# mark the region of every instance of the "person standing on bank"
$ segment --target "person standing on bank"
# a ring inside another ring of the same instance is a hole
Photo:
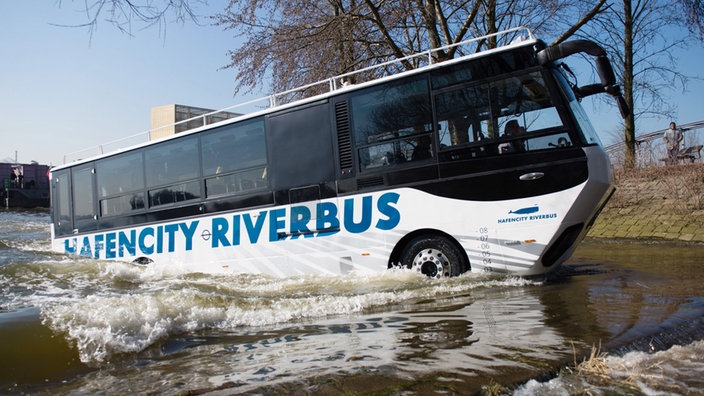
[[[680,143],[683,139],[683,135],[682,130],[677,128],[675,122],[670,122],[669,127],[665,132],[663,136],[663,140],[665,141],[668,157],[668,164],[677,164],[677,157],[679,150]]]

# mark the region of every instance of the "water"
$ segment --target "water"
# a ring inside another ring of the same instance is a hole
[[[430,280],[406,271],[387,271],[377,275],[311,276],[281,279],[262,276],[229,276],[180,273],[127,264],[69,257],[49,252],[48,214],[41,212],[0,211],[0,394],[185,394],[282,393],[305,394],[419,394],[434,393],[471,394],[481,392],[528,394],[688,394],[702,392],[704,365],[704,301],[701,265],[704,247],[695,245],[605,243],[583,243],[569,263],[551,279],[528,280],[505,276],[470,274],[447,280]],[[596,348],[593,370],[573,368]]]

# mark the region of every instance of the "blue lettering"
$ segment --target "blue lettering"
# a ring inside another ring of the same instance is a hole
[[[332,202],[322,202],[316,205],[316,230],[319,230],[318,236],[329,236],[339,232],[340,223],[338,217],[338,207]]]
[[[161,226],[157,226],[155,235],[156,237],[156,252],[158,253],[162,253],[163,251],[163,231],[162,233],[163,227]]]
[[[75,238],[67,238],[64,242],[64,249],[65,253],[71,254],[75,254],[76,253],[77,245],[77,239]]]
[[[230,220],[225,217],[212,217],[211,222],[211,248],[239,246],[243,227],[250,244],[257,244],[262,236],[265,225],[268,226],[268,242],[284,240],[290,234],[292,239],[322,237],[338,234],[343,228],[349,233],[358,234],[367,231],[373,226],[377,229],[386,231],[394,229],[401,223],[401,213],[397,206],[401,195],[392,191],[381,195],[376,201],[372,195],[344,199],[342,210],[335,201],[317,203],[314,214],[309,206],[301,205],[260,211],[256,213],[233,214]],[[199,225],[199,219],[188,222],[183,222],[142,228],[138,233],[136,229],[111,232],[76,238],[68,238],[63,241],[64,251],[69,254],[77,254],[88,257],[112,259],[119,257],[135,256],[139,254],[150,255],[179,250],[192,251],[194,247],[194,238]],[[498,219],[499,223],[511,221],[537,220],[557,218],[556,212],[513,219]],[[184,242],[183,247],[177,239],[183,234]]]
[[[261,233],[266,217],[267,211],[260,211],[255,224],[254,222],[253,224],[250,214],[243,214],[243,221],[251,244],[257,243]]]
[[[118,235],[118,253],[120,258],[125,256],[124,252],[127,251],[129,255],[134,256],[136,252],[135,247],[136,231],[131,229],[129,236],[124,232],[120,232]]]
[[[285,223],[283,219],[286,214],[285,209],[276,209],[271,211],[270,212],[269,237],[269,241],[277,241],[284,238],[279,238],[279,231],[284,231]]]
[[[225,218],[213,218],[212,223],[212,240],[211,244],[212,248],[216,248],[221,245],[226,247],[231,245],[226,236],[229,226],[229,224]]]
[[[292,239],[297,239],[302,233],[306,239],[314,236],[310,231],[307,224],[311,219],[311,212],[307,207],[303,206],[297,206],[291,208],[290,224],[290,232],[292,235]]]
[[[188,251],[192,250],[192,244],[193,236],[197,228],[199,221],[195,220],[190,223],[190,226],[188,226],[184,223],[180,223],[179,225],[182,231],[185,238],[185,250]]]
[[[232,246],[236,246],[240,245],[240,215],[235,215],[234,214],[232,224],[233,222],[232,239]]]
[[[168,244],[167,251],[170,252],[174,252],[175,248],[175,232],[178,230],[179,226],[178,224],[169,224],[164,227],[164,231],[168,234]]]
[[[100,259],[100,252],[103,250],[104,246],[103,242],[104,240],[104,235],[100,234],[96,234],[94,240],[94,258],[98,259],[99,257]]]
[[[371,225],[372,215],[372,196],[366,196],[362,198],[362,211],[359,223],[354,223],[354,199],[346,199],[344,203],[344,225],[346,230],[352,233],[361,233],[369,229]]]
[[[116,233],[112,232],[111,233],[107,233],[105,234],[106,244],[105,243],[106,249],[106,258],[108,259],[112,259],[116,257]]]
[[[150,255],[154,253],[154,241],[148,246],[146,242],[146,237],[148,236],[152,237],[152,241],[154,238],[154,228],[150,227],[146,227],[140,232],[139,237],[139,248],[143,254]]]
[[[89,238],[87,236],[83,238],[83,241],[81,249],[79,255],[87,257],[91,257],[92,255],[92,251]],[[75,248],[74,251],[75,253]]]
[[[390,204],[396,204],[400,196],[398,193],[384,193],[379,199],[377,203],[377,207],[380,213],[388,218],[383,220],[381,219],[377,221],[376,228],[383,230],[391,230],[399,224],[400,220],[400,211]]]

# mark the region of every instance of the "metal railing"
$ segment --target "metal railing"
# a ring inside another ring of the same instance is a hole
[[[367,67],[299,87],[230,106],[225,108],[142,132],[96,146],[66,154],[63,163],[77,161],[84,157],[103,154],[134,145],[147,142],[154,132],[162,129],[173,128],[179,125],[202,119],[202,126],[208,125],[207,118],[224,112],[230,112],[261,103],[265,104],[257,109],[264,110],[290,103],[303,98],[304,91],[317,87],[326,86],[329,93],[348,86],[351,77],[360,76],[366,73],[383,69],[384,75],[371,79],[370,81],[401,73],[404,68],[400,67],[394,72],[388,71],[388,66],[401,65],[405,62],[421,59],[424,67],[452,60],[448,59],[439,61],[433,56],[439,52],[476,43],[477,47],[468,56],[478,55],[490,51],[503,49],[535,38],[530,30],[526,27],[515,28],[473,38],[460,42],[420,52]],[[495,48],[478,51],[481,43],[495,37],[503,39],[496,41],[502,43]],[[294,97],[294,101],[285,101],[285,97]]]
[[[662,165],[666,164],[667,153],[664,142],[662,138],[666,129],[660,130],[636,136],[636,167],[644,167]],[[684,134],[684,138],[680,148],[684,148],[700,144],[703,139],[700,132],[704,129],[704,120],[690,123],[678,125]],[[623,166],[625,159],[625,142],[622,141],[605,147],[605,151],[609,156],[613,166]]]

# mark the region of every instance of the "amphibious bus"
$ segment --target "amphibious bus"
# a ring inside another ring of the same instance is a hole
[[[325,80],[317,95],[302,95],[319,84],[269,96],[257,111],[162,138],[52,168],[52,249],[68,254],[211,273],[262,273],[276,276],[359,273],[405,267],[434,278],[456,276],[469,271],[492,271],[527,276],[544,274],[556,268],[571,255],[613,190],[608,159],[579,102],[586,94],[607,93],[624,102],[604,50],[590,41],[579,40],[548,47],[524,27],[494,34],[504,43],[478,52],[477,47],[489,37],[481,37],[459,43],[461,56],[439,62],[444,47]],[[583,51],[594,60],[601,82],[580,87],[561,59]],[[401,60],[417,62],[418,68],[379,75],[398,66]]]

